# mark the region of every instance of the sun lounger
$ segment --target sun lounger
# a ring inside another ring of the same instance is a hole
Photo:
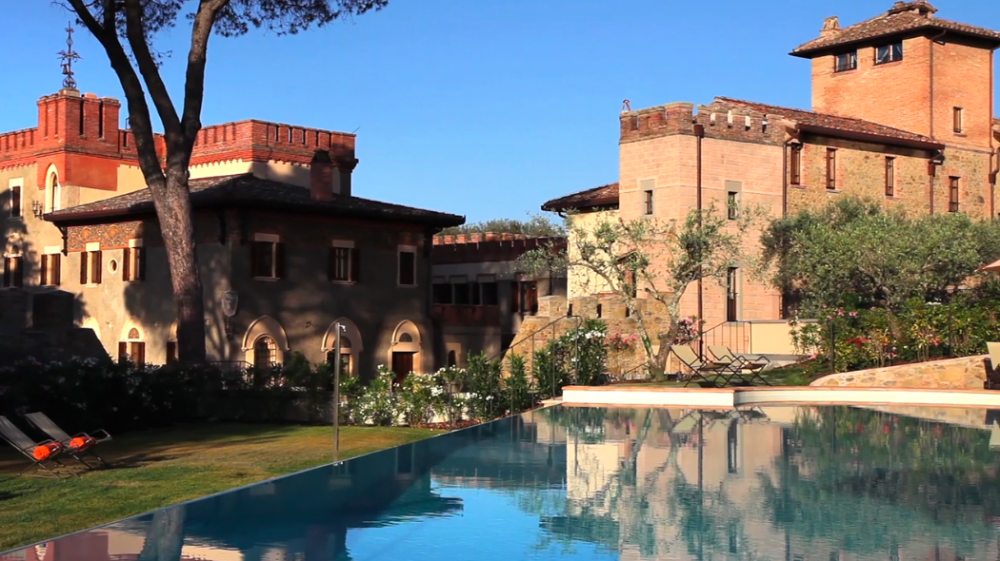
[[[699,357],[695,351],[688,345],[673,345],[671,350],[680,361],[692,371],[691,375],[684,384],[686,388],[691,382],[696,382],[704,387],[725,387],[733,376],[738,373],[738,368],[742,365],[742,361],[719,362],[715,361],[706,361]],[[707,376],[715,376],[715,380],[709,380]],[[722,379],[722,384],[717,383]]]
[[[1000,342],[987,342],[988,354],[985,365],[986,371],[986,380],[984,386],[985,389],[1000,389],[1000,362]]]
[[[728,346],[722,345],[709,345],[709,350],[719,362],[731,362],[742,361],[743,363],[736,376],[751,386],[756,380],[765,385],[772,385],[760,374],[770,363],[769,359],[763,355],[753,358],[748,358],[737,355],[731,351]]]
[[[95,468],[83,459],[83,456],[92,456],[98,460],[102,466],[108,467],[108,463],[94,451],[94,447],[103,442],[111,440],[111,435],[101,428],[92,435],[85,433],[79,433],[72,437],[63,430],[46,415],[40,412],[36,412],[25,415],[29,423],[62,445],[65,453],[70,455],[75,459],[90,469]]]
[[[55,440],[48,440],[36,442],[4,416],[0,416],[0,437],[11,446],[21,453],[32,462],[31,466],[21,471],[18,475],[23,474],[34,466],[56,477],[62,477],[54,470],[67,467],[58,458],[64,451],[63,445]],[[55,468],[49,465],[55,463]]]

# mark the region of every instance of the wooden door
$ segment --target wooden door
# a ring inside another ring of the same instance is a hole
[[[409,373],[413,371],[414,361],[414,353],[408,352],[394,352],[392,356],[392,370],[396,376],[395,383],[401,383]]]

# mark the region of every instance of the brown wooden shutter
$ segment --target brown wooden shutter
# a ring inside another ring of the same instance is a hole
[[[122,277],[124,281],[128,281],[133,280],[130,278],[131,270],[131,253],[130,248],[125,248],[123,252]]]
[[[249,244],[250,256],[250,276],[255,277],[259,276],[259,270],[260,266],[259,259],[259,252],[260,242],[253,242]]]
[[[41,255],[40,272],[40,280],[39,284],[42,286],[48,285],[48,272],[50,268],[51,256],[49,255]]]
[[[274,277],[280,279],[285,277],[285,268],[286,264],[285,253],[285,243],[275,243],[275,268]]]
[[[90,258],[89,252],[80,252],[80,285],[86,285],[88,281],[88,262]]]
[[[15,186],[11,188],[11,215],[14,217],[21,217],[22,214],[21,209],[21,186]]]
[[[144,365],[146,361],[145,360],[145,342],[138,342],[133,344],[135,351],[135,355],[132,360],[138,365]]]
[[[166,364],[176,363],[177,359],[176,355],[177,351],[176,342],[172,341],[168,341],[166,344]]]
[[[132,280],[131,273],[132,275],[132,251],[126,247],[122,254],[122,281],[128,281]]]
[[[94,269],[94,284],[101,284],[102,280],[102,251],[93,251]]]
[[[135,279],[139,281],[144,281],[146,277],[146,256],[145,247],[140,248],[134,248],[136,256],[135,265],[136,266]]]
[[[19,288],[23,286],[23,273],[25,260],[23,255],[14,258],[14,263],[16,267],[14,271],[13,282],[14,280],[14,286]]]
[[[327,272],[328,280],[332,281],[336,279],[336,271],[337,247],[330,247],[328,251],[328,265]]]
[[[59,286],[61,282],[61,254],[51,254],[50,257],[50,262],[52,282],[54,286]]]
[[[350,248],[350,280],[354,282],[359,282],[360,276],[359,277],[360,269],[360,252],[358,247]]]
[[[119,362],[124,360],[128,353],[128,344],[125,342],[119,342],[118,347],[118,358]]]

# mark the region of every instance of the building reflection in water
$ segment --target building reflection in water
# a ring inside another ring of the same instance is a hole
[[[640,560],[776,559],[795,560],[922,560],[997,559],[1000,491],[996,443],[990,441],[995,412],[968,409],[771,407],[746,410],[620,409],[555,407],[533,412],[249,487],[0,556],[0,561],[323,561],[357,559],[433,558],[423,533],[431,522],[461,514],[454,522],[500,536],[515,557],[523,550],[535,557]],[[415,526],[406,541],[375,551],[368,542],[349,548],[348,537],[356,532],[382,532],[401,525]],[[454,558],[479,558],[477,540],[465,540]],[[495,519],[496,499],[516,506],[503,520]]]

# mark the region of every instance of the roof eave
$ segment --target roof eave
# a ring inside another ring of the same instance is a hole
[[[557,201],[550,201],[542,205],[541,208],[543,211],[558,212],[569,210],[576,210],[603,207],[617,206],[619,203],[619,196],[612,197],[604,197],[597,199],[591,200],[581,204],[561,203]]]
[[[377,212],[344,210],[340,211],[318,208],[310,210],[278,203],[212,202],[205,204],[193,204],[193,210],[215,210],[223,208],[241,208],[265,210],[289,210],[297,213],[364,218],[380,221],[399,221],[432,226],[451,227],[463,225],[467,219],[463,216],[438,213],[432,216],[410,217],[388,217]],[[56,216],[50,214],[44,215],[43,219],[57,225],[64,225],[68,226],[99,222],[108,222],[112,219],[134,219],[155,215],[155,210],[127,208],[123,209],[89,211]]]
[[[791,56],[807,59],[811,59],[838,51],[851,46],[860,45],[882,39],[908,35],[913,36],[926,35],[927,31],[941,31],[952,34],[970,37],[992,44],[994,49],[1000,48],[1000,39],[979,34],[962,31],[932,24],[916,28],[901,30],[874,36],[801,50],[797,48],[788,53]]]
[[[800,124],[798,126],[799,131],[854,140],[865,142],[872,142],[896,146],[928,150],[943,150],[946,146],[940,143],[910,139],[903,139],[890,136],[852,131],[848,131],[816,125]]]

